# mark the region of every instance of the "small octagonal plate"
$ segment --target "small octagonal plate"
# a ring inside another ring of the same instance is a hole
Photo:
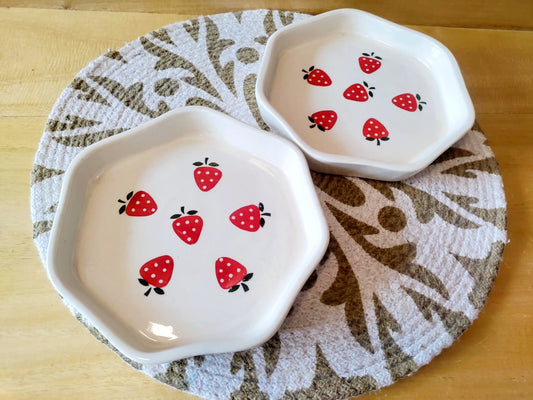
[[[305,153],[312,169],[321,172],[351,175],[390,181],[404,179],[422,170],[470,129],[474,121],[474,109],[458,66],[452,54],[440,43],[426,35],[390,22],[365,12],[351,9],[341,9],[319,15],[281,29],[269,39],[258,78],[256,94],[260,110],[267,124],[297,144]]]
[[[78,155],[66,173],[49,247],[49,276],[57,291],[98,328],[120,352],[135,361],[159,363],[201,354],[242,350],[262,343],[276,332],[305,281],[319,262],[327,246],[329,234],[310,176],[305,158],[298,148],[283,138],[262,132],[220,113],[198,107],[186,107],[166,114],[133,130],[99,142]]]

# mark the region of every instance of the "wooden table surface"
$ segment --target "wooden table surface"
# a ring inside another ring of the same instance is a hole
[[[474,103],[478,121],[499,161],[508,203],[508,244],[493,291],[479,317],[461,339],[414,375],[378,392],[365,395],[361,399],[533,399],[533,18],[533,2],[520,0],[350,1],[335,0],[247,1],[124,0],[112,2],[100,0],[36,0],[30,1],[0,0],[0,211],[0,399],[191,399],[195,398],[165,386],[136,371],[92,337],[62,304],[48,280],[32,241],[32,227],[29,210],[30,171],[47,116],[58,96],[82,67],[109,49],[116,49],[144,34],[167,24],[205,14],[256,8],[288,9],[316,14],[333,8],[356,7],[424,32],[443,42],[456,56]]]

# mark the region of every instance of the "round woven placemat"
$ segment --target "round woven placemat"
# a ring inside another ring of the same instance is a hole
[[[313,173],[314,182],[331,230],[331,241],[325,257],[305,286],[280,331],[264,345],[243,352],[201,356],[165,364],[149,365],[126,361],[135,368],[168,385],[210,399],[343,399],[385,386],[415,371],[453,343],[472,323],[485,303],[497,272],[506,239],[506,203],[497,163],[480,128],[475,128],[425,170],[409,180],[391,183]],[[45,266],[48,241],[64,173],[74,156],[88,145],[136,126],[171,109],[187,105],[203,105],[226,113],[251,125],[266,129],[255,103],[254,87],[261,56],[268,37],[281,27],[309,16],[291,12],[255,10],[207,16],[170,25],[150,33],[116,51],[110,51],[86,66],[63,92],[52,110],[36,155],[32,174],[31,199],[34,239]],[[101,341],[112,347],[83,316],[66,303],[77,318]]]

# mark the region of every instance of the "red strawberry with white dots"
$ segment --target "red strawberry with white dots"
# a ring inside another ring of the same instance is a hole
[[[404,93],[394,97],[392,100],[393,104],[402,109],[410,112],[414,112],[418,109],[420,111],[424,110],[422,105],[426,105],[426,102],[422,101],[421,96],[418,94],[414,95],[410,93]]]
[[[172,226],[177,236],[185,243],[191,245],[195,244],[198,240],[200,236],[202,230],[203,224],[203,220],[198,214],[197,216],[198,211],[192,210],[185,212],[185,208],[181,206],[181,213],[175,214],[171,216],[171,219],[174,219]]]
[[[157,210],[157,205],[153,198],[145,191],[136,191],[138,192],[131,191],[126,195],[127,202],[121,199],[118,200],[118,202],[123,204],[119,210],[119,214],[123,214],[125,212],[127,215],[140,217],[147,216],[154,214]]]
[[[375,56],[373,51],[371,54],[366,53],[362,53],[362,56],[358,58],[360,68],[364,73],[369,74],[373,73],[378,70],[382,66],[382,61],[381,63],[382,58],[376,55]]]
[[[389,133],[385,127],[381,122],[373,118],[369,118],[365,123],[363,127],[363,135],[367,141],[372,141],[376,140],[379,147],[381,141],[389,141]]]
[[[150,287],[143,295],[148,296],[152,289],[152,287],[157,294],[161,295],[165,293],[163,289],[169,282],[172,276],[174,265],[173,258],[167,255],[163,255],[150,260],[141,266],[139,271],[141,278],[138,280],[141,285]]]
[[[217,281],[221,288],[226,290],[229,289],[228,292],[233,292],[237,290],[242,286],[243,290],[246,292],[250,289],[245,282],[249,281],[253,277],[253,273],[248,273],[246,268],[240,262],[228,257],[219,257],[215,263],[215,270]]]
[[[220,180],[222,176],[222,171],[218,168],[219,164],[212,162],[208,163],[208,158],[205,158],[203,163],[199,161],[192,164],[198,167],[194,171],[194,178],[197,185],[200,190],[205,192],[209,191],[215,187]]]
[[[372,90],[375,90],[375,87],[370,87],[366,81],[363,81],[363,85],[356,83],[350,86],[344,91],[343,95],[346,99],[359,102],[366,102],[369,98],[374,96]]]
[[[264,206],[261,202],[257,205],[251,204],[240,208],[232,213],[229,218],[232,223],[239,228],[246,231],[253,232],[257,231],[261,226],[261,228],[265,225],[265,221],[264,216],[271,216],[271,213],[264,212]]]
[[[332,83],[332,81],[328,74],[321,69],[317,69],[316,70],[314,66],[310,66],[308,71],[304,69],[301,70],[306,74],[303,77],[309,84],[317,86],[330,86]]]
[[[307,117],[311,123],[310,128],[316,127],[320,130],[324,132],[333,128],[337,120],[337,115],[335,111],[331,110],[324,110],[316,112],[310,116]]]

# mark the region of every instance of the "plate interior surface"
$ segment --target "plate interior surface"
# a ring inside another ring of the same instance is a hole
[[[473,122],[473,109],[458,68],[452,55],[444,46],[427,36],[357,10],[340,10],[322,15],[280,31],[271,38],[271,48],[261,77],[267,104],[260,102],[262,112],[267,107],[266,120],[297,143],[311,159],[327,163],[347,163],[388,166],[393,169],[414,170],[429,163],[464,134]]]
[[[78,159],[70,175],[56,234],[54,257],[55,281],[95,318],[101,327],[119,343],[118,347],[134,358],[148,357],[145,353],[175,349],[170,359],[207,352],[229,351],[267,339],[277,328],[305,280],[317,264],[327,244],[327,229],[312,187],[303,156],[292,144],[231,121],[227,117],[202,111],[166,117],[161,121],[105,143]],[[206,188],[195,175],[210,179],[206,172],[221,175]]]

